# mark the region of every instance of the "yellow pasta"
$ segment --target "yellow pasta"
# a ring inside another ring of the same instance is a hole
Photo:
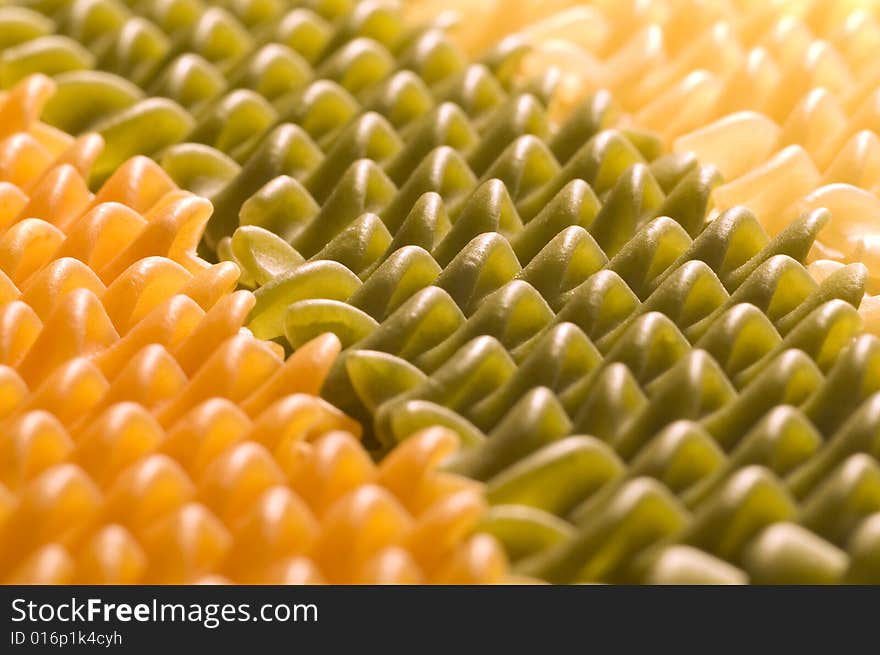
[[[47,77],[28,77],[0,99],[0,343],[0,583],[190,583],[223,581],[257,583],[478,583],[503,581],[507,562],[495,539],[473,532],[486,507],[480,484],[437,470],[438,462],[457,447],[457,435],[442,428],[426,429],[376,466],[360,443],[360,425],[316,396],[342,345],[333,334],[316,337],[285,361],[281,347],[255,337],[242,326],[255,301],[250,291],[234,291],[239,272],[235,263],[208,264],[195,251],[212,209],[209,202],[177,188],[154,161],[138,157],[122,165],[94,195],[83,179],[101,146],[100,136],[75,139],[40,125],[37,117],[54,84]]]
[[[726,181],[713,191],[714,216],[732,206],[747,205],[774,235],[805,211],[823,207],[832,211],[833,221],[822,231],[811,259],[866,263],[871,273],[869,294],[880,293],[880,255],[878,243],[880,216],[880,66],[872,55],[880,44],[880,5],[873,0],[838,2],[795,0],[710,2],[705,0],[606,0],[505,3],[501,0],[456,3],[408,0],[409,10],[425,17],[451,11],[467,16],[452,32],[470,50],[480,50],[504,35],[516,32],[535,47],[522,66],[525,76],[553,65],[562,72],[556,112],[563,116],[582,98],[598,89],[610,90],[623,110],[620,122],[657,131],[675,152],[694,152],[702,163],[716,165]]]

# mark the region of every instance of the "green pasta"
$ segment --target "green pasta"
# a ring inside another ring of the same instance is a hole
[[[694,204],[681,201],[686,193],[705,200],[713,176],[695,166],[671,177],[665,170],[681,162],[649,161],[632,145],[639,158],[601,188],[595,172],[605,163],[599,155],[587,178],[563,179],[566,168],[546,149],[544,184],[559,190],[531,220],[503,179],[468,176],[459,155],[447,146],[431,152],[404,185],[421,187],[403,221],[374,206],[335,227],[323,218],[302,221],[282,238],[260,227],[241,227],[225,245],[224,253],[241,264],[258,290],[251,326],[258,335],[283,340],[293,349],[324,329],[337,332],[346,347],[322,393],[371,425],[380,452],[427,425],[443,424],[457,431],[465,446],[448,467],[485,482],[493,505],[484,527],[502,540],[520,572],[556,582],[835,582],[863,580],[845,551],[851,533],[879,507],[880,497],[861,506],[842,481],[833,490],[807,490],[809,480],[841,479],[845,467],[876,474],[876,443],[866,441],[843,454],[830,445],[846,440],[844,419],[878,392],[877,381],[868,381],[874,337],[862,337],[857,307],[864,292],[865,269],[852,265],[817,285],[801,264],[828,215],[821,210],[804,216],[771,240],[748,210],[733,208],[705,227],[692,218]],[[470,192],[419,182],[437,169],[436,162],[465,172]],[[627,136],[605,130],[586,142],[581,161],[600,144]],[[323,248],[312,225],[328,225]],[[300,199],[306,189],[290,180],[286,185]],[[386,208],[401,206],[391,186]],[[361,164],[382,179],[377,162]],[[327,206],[314,201],[313,217]],[[518,178],[535,178],[524,166]],[[546,192],[538,185],[525,198]],[[836,516],[847,528],[831,528]]]
[[[57,76],[60,92],[47,107],[47,120],[69,131],[98,130],[109,142],[93,176],[97,182],[132,153],[162,156],[168,146],[183,141],[212,147],[197,162],[212,169],[215,189],[238,175],[229,172],[227,157],[243,166],[243,177],[216,200],[233,203],[228,215],[216,219],[221,227],[233,226],[242,201],[278,174],[298,171],[297,164],[315,166],[340,129],[357,116],[374,111],[400,130],[448,100],[476,120],[483,120],[509,98],[504,86],[513,85],[510,66],[524,51],[514,43],[488,55],[484,63],[469,66],[440,31],[432,26],[407,26],[396,11],[383,2],[361,2],[331,7],[322,3],[305,3],[299,7],[286,3],[230,2],[210,7],[197,0],[177,0],[165,3],[80,0],[60,2],[36,0],[23,7],[0,7],[0,30],[6,35],[0,45],[0,86],[8,86],[35,70]],[[176,152],[168,152],[169,167],[185,175],[184,182],[195,182]],[[546,98],[553,88],[549,77],[527,89]],[[331,156],[323,167],[332,183],[336,159]],[[295,163],[297,147],[315,151]],[[299,140],[289,141],[289,127],[300,127]],[[400,157],[396,165],[406,173],[407,157]],[[437,130],[433,137],[442,141],[447,135]]]

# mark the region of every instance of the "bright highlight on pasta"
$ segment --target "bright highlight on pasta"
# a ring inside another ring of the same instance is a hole
[[[285,362],[281,348],[256,338],[241,325],[255,302],[249,291],[234,291],[239,269],[232,263],[210,265],[194,253],[211,208],[210,202],[177,188],[156,163],[142,157],[128,161],[92,195],[83,179],[103,144],[96,134],[75,139],[36,121],[55,84],[40,75],[25,78],[0,100],[0,208],[0,327],[0,580],[11,583],[190,583],[216,581],[260,583],[486,583],[505,579],[505,558],[493,538],[472,533],[485,508],[479,484],[437,469],[438,460],[457,448],[457,436],[441,428],[425,430],[376,465],[360,444],[360,425],[315,396],[341,347],[333,334],[317,335]]]
[[[698,0],[511,2],[489,0],[455,3],[412,0],[405,5],[418,16],[456,10],[467,16],[453,33],[474,52],[515,31],[537,48],[527,61],[526,71],[556,66],[562,74],[557,113],[564,116],[580,99],[600,89],[611,90],[629,122],[658,132],[675,152],[694,152],[703,163],[717,166],[725,181],[712,193],[716,212],[738,205],[749,205],[772,235],[806,210],[824,207],[836,218],[822,232],[811,259],[866,263],[870,270],[869,293],[880,292],[876,226],[880,220],[878,114],[878,68],[872,54],[880,43],[877,3],[871,1],[829,2],[822,0],[755,2],[705,2]],[[867,300],[870,328],[877,331],[876,300]],[[815,267],[818,276],[835,265],[821,260]]]

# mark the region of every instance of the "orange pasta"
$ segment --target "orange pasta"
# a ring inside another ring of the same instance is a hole
[[[473,583],[502,581],[507,567],[499,546],[489,536],[472,534],[485,508],[479,484],[437,470],[438,461],[456,447],[457,437],[446,429],[427,429],[376,465],[359,442],[360,425],[316,396],[341,346],[332,333],[312,340],[286,361],[281,347],[256,338],[242,326],[255,300],[249,291],[234,291],[239,271],[233,263],[210,265],[194,253],[211,210],[210,202],[178,189],[154,162],[138,157],[121,166],[94,195],[83,178],[102,145],[98,136],[73,139],[39,124],[37,117],[54,84],[37,75],[23,81],[0,100],[0,278],[0,581],[11,583],[190,583],[214,581],[261,583]]]

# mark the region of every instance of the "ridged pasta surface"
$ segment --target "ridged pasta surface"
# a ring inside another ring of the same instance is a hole
[[[407,452],[449,454],[441,479],[456,473],[483,484],[492,509],[481,520],[474,486],[453,476],[455,492],[469,491],[474,509],[460,512],[501,541],[520,574],[555,582],[688,582],[827,583],[880,581],[880,480],[876,360],[880,341],[861,332],[871,312],[858,313],[870,276],[852,249],[835,248],[824,205],[847,217],[857,187],[836,185],[844,200],[827,195],[778,199],[756,179],[733,175],[728,161],[714,161],[697,119],[737,100],[731,76],[749,58],[733,61],[740,34],[762,31],[773,10],[752,12],[756,23],[705,31],[707,40],[688,43],[695,30],[732,8],[708,5],[657,15],[662,45],[678,40],[676,59],[652,49],[658,33],[653,24],[613,59],[598,55],[595,80],[556,76],[544,69],[552,48],[525,62],[520,40],[508,40],[471,65],[436,25],[405,22],[394,9],[379,3],[230,3],[228,10],[188,3],[44,3],[0,18],[19,25],[3,55],[4,78],[14,81],[33,66],[55,75],[65,102],[47,109],[48,120],[73,132],[96,129],[109,143],[91,181],[99,183],[132,154],[155,156],[175,182],[214,201],[201,252],[237,264],[253,296],[240,318],[285,371],[322,344],[342,352],[324,363],[310,390],[365,424],[365,441],[385,467]],[[411,566],[397,554],[338,572],[320,547],[310,562],[330,580],[407,578],[411,570],[438,571],[437,579],[499,579],[504,561],[487,536],[443,552],[455,564]],[[224,496],[209,485],[203,504],[229,529],[245,492]],[[610,50],[654,4],[619,9],[603,41]],[[781,43],[787,73],[823,60],[823,49]],[[577,102],[560,122],[545,109],[559,83]],[[792,108],[759,107],[781,126],[791,119],[798,84],[773,92],[792,95]],[[717,71],[692,76],[686,66],[713,50]],[[818,235],[821,249],[845,263],[805,265]],[[421,541],[401,538],[410,555],[437,545],[437,531]],[[181,416],[173,402],[157,414],[164,429]],[[308,498],[313,515],[322,517],[322,500]],[[735,180],[723,185],[709,161]],[[228,370],[252,372],[256,365],[235,363]],[[765,202],[733,194],[739,186]],[[660,129],[660,138],[628,125]],[[464,446],[452,454],[453,431]],[[272,452],[282,473],[287,460]]]
[[[6,43],[1,43],[3,76],[7,84],[34,69],[55,75],[61,89],[47,109],[47,121],[72,132],[91,129],[103,135],[108,146],[94,168],[93,179],[100,182],[118,164],[134,154],[156,155],[178,183],[213,199],[218,210],[207,231],[208,252],[237,225],[240,205],[276,176],[314,174],[324,191],[353,159],[394,155],[400,145],[396,135],[376,134],[360,152],[330,153],[325,150],[337,132],[354,118],[367,113],[383,120],[380,133],[409,125],[449,101],[473,119],[484,119],[508,100],[514,63],[523,52],[515,46],[492,53],[482,62],[469,65],[436,26],[410,26],[387,2],[313,3],[294,8],[284,3],[235,2],[221,8],[183,0],[164,4],[92,0],[69,2],[33,2],[30,9],[19,7],[0,8],[0,26],[8,26]],[[449,134],[424,135],[438,142],[472,142],[474,135],[450,116]],[[549,94],[552,80],[539,79],[526,88],[544,99]],[[399,160],[398,175],[406,174],[406,160]],[[483,152],[488,164],[493,152]]]
[[[695,0],[517,2],[515,6],[495,0],[455,3],[414,0],[406,3],[412,14],[427,16],[456,11],[467,17],[453,34],[472,51],[516,31],[536,47],[523,72],[555,65],[561,74],[557,111],[564,116],[579,98],[603,88],[612,91],[631,123],[657,131],[676,152],[694,152],[703,163],[717,166],[725,181],[712,193],[716,211],[747,204],[773,235],[802,212],[821,207],[829,209],[836,218],[821,234],[812,255],[814,273],[819,279],[843,263],[862,262],[870,268],[869,294],[863,310],[872,332],[878,332],[878,284],[877,225],[880,214],[880,141],[878,137],[880,70],[873,55],[880,43],[880,8],[875,1],[831,2],[824,0],[707,2]]]
[[[599,93],[583,104],[563,126],[554,131],[539,100],[531,106],[547,129],[515,137],[487,167],[474,170],[474,154],[493,131],[488,120],[471,146],[425,148],[416,127],[401,135],[403,153],[422,147],[400,185],[388,172],[398,155],[356,161],[324,192],[294,176],[271,181],[241,210],[248,223],[220,244],[220,254],[239,263],[258,300],[249,321],[255,333],[295,349],[321,331],[334,331],[345,348],[323,387],[324,396],[367,423],[377,449],[389,448],[429,425],[443,424],[457,431],[467,446],[448,466],[485,483],[493,509],[484,525],[503,541],[520,572],[555,582],[590,581],[845,581],[867,576],[857,531],[880,506],[864,512],[845,501],[834,511],[855,512],[844,531],[832,534],[817,517],[833,492],[822,483],[855,462],[877,473],[874,447],[840,450],[854,424],[845,421],[854,410],[870,406],[877,385],[841,381],[869,379],[876,342],[862,333],[859,305],[867,282],[864,266],[843,267],[818,284],[803,264],[828,216],[822,209],[803,213],[771,239],[750,210],[732,207],[704,225],[715,176],[688,155],[661,155],[662,147],[641,132],[612,129],[614,111],[607,95]],[[376,128],[363,116],[334,137],[330,152],[353,152],[356,141]],[[342,205],[388,179],[372,204]],[[310,208],[295,216],[277,211],[284,193],[288,207]],[[843,400],[841,388],[861,389]],[[769,518],[764,511],[786,507]]]
[[[0,100],[0,457],[0,580],[11,583],[192,583],[201,582],[296,583],[485,583],[505,580],[505,559],[493,537],[473,533],[485,507],[480,486],[458,475],[437,471],[438,461],[456,449],[456,434],[441,428],[427,429],[376,465],[360,444],[360,425],[316,395],[341,346],[333,334],[318,335],[285,361],[282,349],[255,337],[242,325],[255,300],[249,291],[234,291],[239,271],[233,263],[208,264],[194,253],[211,208],[209,201],[180,190],[152,160],[136,157],[114,171],[94,195],[83,180],[102,145],[100,136],[88,135],[76,140],[36,120],[55,84],[40,75],[25,78]]]

